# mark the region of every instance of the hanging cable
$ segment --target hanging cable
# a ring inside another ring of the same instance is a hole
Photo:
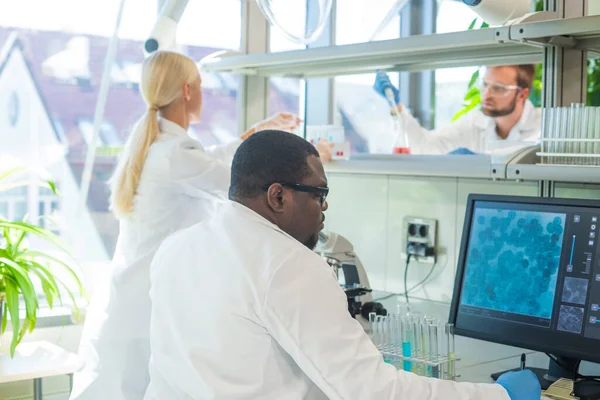
[[[318,23],[313,32],[304,36],[297,36],[291,33],[279,23],[273,12],[269,3],[271,0],[256,0],[257,3],[263,14],[270,24],[274,26],[281,31],[281,32],[288,40],[305,45],[311,44],[322,34],[330,15],[332,8],[333,0],[319,0],[319,16]]]
[[[124,8],[126,0],[121,0],[118,11],[114,30],[110,41],[105,60],[98,98],[95,110],[92,138],[88,145],[84,167],[81,180],[81,192],[79,208],[77,214],[81,215],[86,207],[88,194],[92,176],[100,127],[103,121],[105,108],[109,89],[112,67],[116,56],[118,40],[118,36]]]

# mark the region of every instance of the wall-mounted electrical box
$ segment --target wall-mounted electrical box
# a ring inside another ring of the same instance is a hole
[[[410,254],[415,261],[422,263],[435,263],[436,259],[436,241],[437,221],[433,219],[429,219],[416,217],[405,217],[404,221],[405,243],[406,255]]]

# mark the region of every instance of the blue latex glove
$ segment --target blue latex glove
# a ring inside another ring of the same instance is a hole
[[[377,71],[376,78],[373,88],[380,95],[387,100],[385,93],[385,91],[388,87],[392,90],[396,104],[394,106],[400,103],[399,92],[394,86],[386,73],[381,72]]]
[[[529,370],[522,370],[524,371],[515,372],[511,371],[502,375],[497,379],[496,383],[502,386],[508,393],[511,400],[539,400],[541,396],[541,389],[539,381],[535,374]]]
[[[472,151],[467,148],[461,147],[462,148],[458,148],[448,153],[448,154],[453,155],[474,155],[478,154]]]

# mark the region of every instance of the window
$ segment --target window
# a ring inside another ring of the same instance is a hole
[[[9,106],[8,99],[2,98],[19,89],[19,123],[10,125],[7,118],[0,118],[0,154],[7,153],[26,162],[34,160],[61,183],[61,197],[57,199],[44,190],[37,193],[37,200],[28,199],[26,193],[11,192],[0,197],[0,214],[13,218],[22,217],[26,212],[45,217],[40,224],[58,233],[84,264],[108,263],[113,256],[118,234],[118,223],[109,210],[109,191],[107,183],[117,162],[118,149],[123,146],[133,126],[146,109],[139,87],[141,64],[144,60],[143,45],[156,20],[160,0],[128,0],[125,4],[115,61],[110,66],[111,83],[106,105],[86,204],[80,213],[82,175],[93,131],[93,123],[106,54],[114,28],[120,0],[61,0],[57,3],[44,0],[23,0],[0,3],[0,73],[0,104]],[[178,49],[198,62],[207,55],[223,49],[239,50],[241,34],[241,0],[194,0],[189,3],[177,29]],[[228,74],[205,74],[204,79],[204,105],[201,123],[191,128],[189,133],[206,145],[225,143],[239,136],[237,105],[239,77]]]
[[[17,187],[4,191],[0,191],[0,215],[11,221],[22,221],[26,214],[28,214],[27,205],[27,194],[28,192],[27,187]]]
[[[268,105],[269,115],[275,114],[279,112],[290,112],[299,115],[302,119],[304,112],[304,105],[305,81],[301,79],[286,77],[271,77],[269,80],[269,101]],[[278,0],[270,2],[273,12],[279,23],[287,29],[292,34],[297,37],[304,37],[306,26],[306,18],[307,4],[314,3],[318,1],[310,0]],[[270,25],[269,44],[269,52],[277,52],[295,50],[300,50],[307,47],[301,43],[297,43],[289,39],[276,27]]]
[[[438,128],[450,124],[454,115],[463,107],[463,99],[467,91],[468,84],[473,73],[477,71],[478,67],[463,67],[459,68],[450,68],[437,70],[435,76],[435,121],[434,126]],[[442,33],[454,32],[467,30],[472,21],[477,17],[476,13],[462,3],[444,1],[439,3],[439,7],[436,24],[437,28],[436,33]]]
[[[376,74],[361,74],[363,75],[340,76],[335,78],[335,92],[336,122],[344,126],[346,141],[350,141],[352,153],[391,153],[394,142],[393,122],[390,117],[387,102],[372,89]],[[371,2],[359,0],[350,0],[337,3],[336,44],[347,44],[365,42],[372,40],[382,40],[398,38],[401,32],[400,18],[398,14],[377,32],[380,25],[388,13],[396,4],[396,0],[382,0],[375,2]],[[389,77],[397,87],[399,83],[399,73],[388,73]]]

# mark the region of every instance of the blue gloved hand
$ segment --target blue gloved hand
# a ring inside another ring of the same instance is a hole
[[[467,148],[461,147],[462,148],[458,148],[448,153],[450,155],[473,155],[478,154],[472,151]]]
[[[400,103],[399,92],[394,86],[386,73],[381,72],[377,71],[376,78],[373,88],[375,91],[387,100],[385,93],[385,89],[389,88],[393,91],[395,103],[394,106]]]
[[[508,393],[511,400],[539,400],[541,396],[541,389],[539,381],[535,374],[530,369],[517,372],[509,372],[502,375],[497,379],[496,383],[502,386]]]

